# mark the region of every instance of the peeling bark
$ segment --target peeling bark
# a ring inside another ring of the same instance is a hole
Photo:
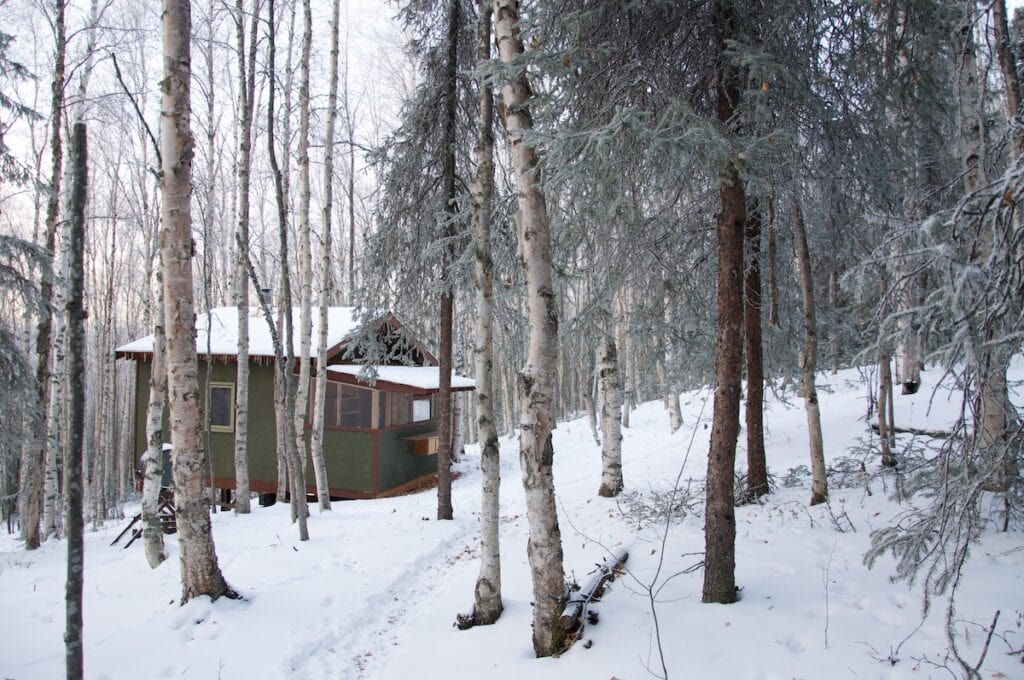
[[[621,454],[621,445],[622,439],[620,413],[622,409],[622,391],[617,353],[614,338],[606,333],[601,344],[597,364],[601,392],[603,396],[602,417],[602,479],[598,492],[598,496],[613,497],[619,494],[623,488],[623,480]]]
[[[475,397],[481,452],[482,483],[480,553],[481,557],[480,570],[474,587],[473,625],[488,625],[496,622],[502,612],[499,528],[500,524],[500,463],[498,441],[494,420],[493,398],[495,393],[493,374],[493,265],[491,243],[491,223],[494,177],[493,94],[490,84],[485,81],[480,83],[479,105],[480,129],[476,152],[477,159],[476,180],[473,187],[474,211],[473,225],[477,314],[473,349],[477,387]],[[492,11],[491,0],[479,0],[477,60],[481,64],[489,59]]]
[[[163,233],[161,253],[164,273],[164,310],[167,334],[166,357],[171,438],[173,446],[173,466],[182,581],[182,603],[204,594],[215,600],[221,596],[238,597],[225,581],[218,564],[211,532],[208,499],[204,492],[202,432],[195,341],[195,316],[193,303],[191,217],[191,164],[194,153],[190,121],[190,43],[191,27],[190,6],[187,0],[163,0],[163,29],[164,73],[161,113],[162,189],[161,218]]]
[[[532,92],[524,70],[518,66],[505,72],[501,87],[504,123],[518,191],[519,217],[517,224],[517,241],[526,279],[529,334],[527,361],[519,374],[520,422],[521,426],[520,455],[529,526],[528,555],[533,587],[533,647],[538,658],[556,654],[565,646],[566,633],[560,621],[565,595],[562,546],[554,493],[552,432],[554,425],[552,413],[558,322],[552,271],[549,218],[539,178],[537,150],[523,138],[533,127],[529,103]],[[493,0],[496,42],[501,61],[507,68],[525,52],[519,30],[519,0]]]

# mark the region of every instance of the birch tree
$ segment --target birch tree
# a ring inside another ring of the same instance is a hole
[[[310,378],[310,361],[312,322],[312,261],[310,215],[309,131],[310,101],[310,57],[312,41],[312,13],[309,0],[302,0],[303,28],[300,59],[299,108],[300,116],[298,154],[299,182],[299,222],[297,234],[299,245],[298,255],[300,320],[298,329],[300,346],[299,359],[299,372],[295,396],[294,423],[296,446],[304,462],[307,449],[304,424],[306,419]]]
[[[236,377],[234,463],[236,487],[235,500],[235,511],[240,514],[250,513],[250,495],[248,464],[249,358],[248,354],[249,336],[249,281],[248,262],[250,207],[250,188],[252,125],[255,97],[256,42],[260,0],[252,0],[247,46],[244,0],[236,0],[235,13],[237,52],[239,63],[239,100],[240,122],[238,132],[239,159],[237,168],[238,184],[238,228],[236,241],[237,261],[234,274],[236,283],[235,300],[238,311],[237,373]]]
[[[533,647],[538,658],[555,654],[564,647],[566,632],[559,621],[565,597],[562,545],[554,493],[552,431],[555,423],[552,406],[555,375],[558,319],[553,286],[549,220],[546,202],[538,174],[538,152],[528,136],[533,129],[529,102],[532,92],[525,70],[519,63],[525,51],[520,33],[518,0],[493,0],[497,49],[504,68],[501,84],[504,126],[519,196],[518,245],[525,274],[529,329],[527,363],[520,371],[518,379],[521,429],[520,456],[529,525],[528,556],[533,586]]]
[[[167,334],[166,347],[169,417],[173,450],[173,466],[182,581],[182,603],[204,594],[215,600],[222,596],[237,598],[220,571],[211,532],[208,500],[203,490],[204,482],[202,433],[195,340],[195,320],[192,279],[191,198],[191,162],[194,155],[190,119],[190,56],[191,16],[189,0],[163,0],[163,37],[164,74],[161,110],[161,221],[163,228],[161,255],[164,274],[164,310]]]
[[[150,567],[155,568],[166,559],[159,510],[163,471],[163,417],[166,401],[165,332],[164,324],[162,264],[158,264],[156,271],[156,283],[153,332],[153,353],[151,362],[146,426],[147,448],[142,460],[144,473],[141,515],[145,556]]]
[[[803,214],[799,205],[795,205],[792,225],[803,306],[803,330],[804,344],[798,361],[801,373],[801,395],[804,399],[808,428],[812,484],[810,505],[814,505],[828,501],[827,478],[824,456],[820,410],[815,383],[817,352],[817,326],[811,264]]]
[[[314,399],[314,412],[310,445],[319,509],[323,511],[331,509],[326,467],[323,451],[324,413],[327,382],[327,339],[328,309],[331,297],[333,277],[331,267],[335,127],[337,118],[337,99],[339,79],[339,48],[340,0],[334,0],[332,7],[329,87],[324,156],[321,257],[318,342],[316,385]]]
[[[597,367],[602,398],[601,418],[602,428],[602,477],[598,495],[606,497],[616,497],[623,489],[621,435],[622,386],[616,354],[617,352],[614,338],[609,330],[604,335],[598,350]]]
[[[268,95],[267,116],[267,148],[273,178],[277,216],[280,263],[281,303],[280,308],[284,322],[278,326],[283,330],[280,336],[272,329],[276,350],[277,374],[281,381],[281,421],[279,425],[285,432],[284,440],[293,520],[297,522],[301,542],[309,539],[307,524],[308,510],[305,493],[304,462],[297,446],[297,434],[294,429],[296,413],[295,404],[295,378],[292,368],[294,360],[294,331],[289,260],[286,195],[283,183],[283,174],[277,160],[275,134],[275,97],[276,83],[275,60],[276,56],[275,33],[276,28],[275,0],[268,0],[268,70],[271,82]],[[271,323],[270,310],[264,300],[264,311],[269,325]]]
[[[46,418],[42,408],[49,403],[51,351],[53,318],[52,302],[54,297],[52,265],[44,271],[40,287],[42,301],[36,329],[35,349],[37,358],[36,383],[38,407],[29,411],[27,436],[22,451],[21,473],[19,484],[19,516],[26,549],[30,550],[38,548],[41,542],[40,527],[43,499],[43,479],[45,460]],[[63,124],[66,46],[65,0],[56,0],[53,23],[55,38],[54,76],[51,85],[51,115],[50,138],[51,164],[45,222],[44,247],[49,254],[52,263],[56,248],[56,237],[58,224],[63,163],[62,128]]]
[[[480,554],[481,564],[474,591],[473,624],[486,625],[496,622],[502,612],[500,546],[500,464],[498,440],[494,419],[493,336],[493,263],[491,243],[491,226],[494,185],[493,89],[487,77],[481,77],[478,82],[479,93],[478,102],[480,121],[476,154],[477,166],[474,187],[474,243],[477,314],[473,349],[477,389],[475,394],[481,455],[482,481]],[[490,0],[479,0],[477,31],[477,58],[478,68],[491,59],[491,25],[493,13]]]

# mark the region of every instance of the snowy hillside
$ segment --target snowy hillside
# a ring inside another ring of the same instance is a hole
[[[471,450],[454,485],[455,521],[437,522],[433,492],[392,499],[335,503],[333,512],[311,516],[309,543],[300,543],[283,504],[242,516],[219,512],[212,521],[217,550],[225,577],[246,598],[241,601],[194,601],[181,608],[176,537],[168,537],[169,560],[154,572],[147,567],[139,543],[127,550],[107,546],[124,524],[112,522],[86,536],[85,665],[88,678],[333,678],[478,678],[641,679],[661,674],[654,614],[670,678],[948,678],[942,601],[922,625],[920,592],[889,582],[892,561],[884,558],[871,571],[862,564],[871,529],[886,525],[902,508],[889,498],[894,476],[833,478],[829,506],[808,507],[809,477],[786,473],[808,462],[803,402],[769,400],[765,413],[768,461],[777,486],[763,504],[737,508],[737,582],[743,587],[739,603],[727,606],[700,604],[700,553],[703,549],[701,481],[705,473],[711,406],[707,392],[683,394],[684,428],[671,436],[661,403],[642,404],[624,433],[623,460],[626,491],[618,500],[599,498],[600,456],[585,419],[560,424],[555,434],[557,488],[566,568],[580,580],[607,551],[624,545],[631,551],[627,570],[597,607],[600,618],[562,658],[535,660],[530,645],[530,585],[525,550],[527,528],[515,441],[502,440],[502,530],[504,614],[496,625],[459,632],[452,625],[457,613],[469,611],[477,568],[478,459]],[[5,533],[0,539],[0,678],[27,680],[63,677],[65,543],[53,540],[29,554]],[[957,604],[965,655],[977,661],[996,610],[1002,612],[982,670],[983,677],[1024,677],[1020,648],[1024,645],[1024,554],[1021,534],[992,531],[974,548]],[[826,452],[831,467],[870,432],[864,422],[868,389],[856,370],[819,378]],[[931,388],[942,373],[932,370],[918,396],[896,398],[896,424],[923,427],[946,427],[959,411],[959,395]],[[663,509],[682,465],[680,488],[692,491],[667,536],[661,573]],[[1023,365],[1010,373],[1020,403]],[[658,591],[653,612],[647,588]]]

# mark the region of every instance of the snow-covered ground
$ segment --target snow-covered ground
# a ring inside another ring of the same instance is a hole
[[[791,487],[779,485],[763,504],[737,508],[737,580],[742,589],[740,602],[726,606],[700,603],[701,570],[691,570],[704,547],[699,495],[662,544],[663,522],[645,519],[671,489],[682,465],[682,487],[699,484],[705,473],[711,407],[707,392],[683,394],[684,428],[671,436],[661,403],[646,403],[635,411],[622,448],[626,495],[617,500],[599,498],[600,456],[585,419],[560,424],[555,434],[556,480],[567,572],[582,580],[610,548],[629,547],[628,573],[615,582],[598,606],[600,618],[561,659],[533,659],[530,638],[530,583],[525,551],[527,528],[515,440],[502,440],[502,530],[504,615],[496,625],[461,632],[452,626],[457,613],[470,611],[476,573],[480,478],[477,455],[471,449],[453,489],[456,520],[436,522],[434,492],[392,499],[334,503],[334,511],[310,517],[310,542],[299,543],[285,505],[257,509],[248,517],[219,512],[212,521],[222,572],[245,600],[193,601],[181,607],[176,537],[168,536],[169,561],[156,570],[148,569],[139,543],[127,550],[107,546],[124,525],[115,521],[86,536],[85,665],[88,678],[341,678],[645,678],[662,673],[654,624],[655,614],[670,678],[901,678],[948,677],[942,602],[922,624],[920,592],[889,581],[893,562],[886,557],[870,571],[861,563],[871,532],[905,508],[889,499],[892,476],[832,491],[829,506],[808,507],[808,478]],[[65,543],[53,540],[31,553],[6,534],[0,536],[0,679],[49,679],[63,676]],[[1024,537],[992,531],[973,549],[957,604],[966,656],[976,660],[996,610],[1002,612],[981,675],[1024,678],[1020,649],[1024,643]],[[869,432],[864,422],[868,391],[856,370],[819,378],[826,453],[832,465]],[[788,469],[808,463],[803,403],[794,396],[788,404],[772,399],[766,412],[768,467],[780,482]],[[943,428],[957,415],[959,395],[930,390],[942,373],[930,370],[918,396],[896,396],[896,424]],[[1019,405],[1024,364],[1013,370]],[[653,612],[647,588],[659,589]],[[655,572],[664,549],[664,567],[655,582]]]

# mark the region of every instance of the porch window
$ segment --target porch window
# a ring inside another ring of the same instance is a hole
[[[373,419],[374,413],[373,404],[374,390],[328,381],[326,385],[324,404],[324,427],[367,428],[374,427]],[[311,380],[307,413],[308,422],[312,424],[315,411],[315,380]]]
[[[210,430],[214,432],[234,432],[235,392],[235,385],[231,383],[218,383],[210,382],[210,401],[208,411],[209,416]]]

